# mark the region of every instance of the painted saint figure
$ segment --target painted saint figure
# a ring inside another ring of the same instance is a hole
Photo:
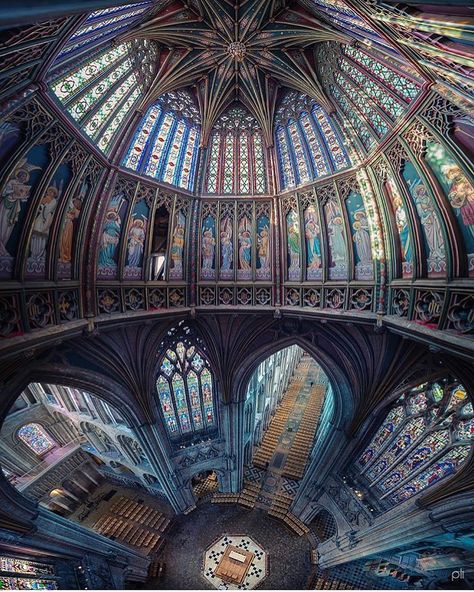
[[[257,252],[261,269],[267,271],[265,270],[269,270],[269,230],[268,226],[264,226],[258,235],[257,240]]]
[[[300,271],[300,239],[299,226],[296,211],[295,213],[292,209],[287,216],[288,234],[288,249],[289,261],[290,263],[288,273],[290,279],[297,279]]]
[[[140,218],[134,218],[129,229],[128,252],[128,265],[131,267],[140,267],[143,253],[146,235],[146,223],[144,219]]]
[[[62,263],[70,263],[72,259],[72,249],[75,223],[79,216],[82,208],[82,204],[87,191],[87,184],[84,183],[77,198],[76,197],[72,198],[67,212],[59,247],[59,261]]]
[[[251,252],[252,240],[250,231],[248,229],[244,229],[239,235],[239,267],[243,270],[251,270]]]
[[[33,226],[30,251],[30,257],[36,261],[40,261],[44,260],[46,253],[46,247],[50,229],[59,198],[62,192],[62,182],[58,190],[55,185],[48,187],[45,193],[41,199],[37,214]]]
[[[220,236],[221,240],[221,271],[227,272],[231,271],[232,267],[233,258],[232,229],[232,221],[230,217],[225,217],[221,223],[221,232]]]
[[[5,247],[19,218],[21,210],[21,204],[27,201],[30,197],[31,187],[28,183],[30,179],[30,171],[41,167],[30,165],[24,158],[13,171],[5,185],[0,198],[0,256],[7,257],[12,256]]]
[[[207,229],[203,231],[202,246],[203,270],[213,271],[214,260],[215,248],[216,241],[213,235],[212,229]]]
[[[115,251],[120,239],[121,219],[118,212],[114,209],[107,213],[101,240],[99,255],[99,266],[106,267],[116,267],[116,263],[114,259]]]
[[[360,264],[363,266],[371,265],[372,261],[372,256],[368,221],[365,212],[362,210],[358,210],[353,214],[354,218],[353,226],[354,232],[353,238],[356,248],[357,254],[360,260]]]
[[[180,214],[178,214],[172,240],[171,251],[171,258],[172,262],[171,269],[171,274],[173,277],[180,278],[182,277],[183,263],[184,239],[184,217]]]
[[[316,213],[313,207],[309,207],[306,211],[305,216],[305,231],[307,254],[307,264],[309,270],[319,269],[321,266],[321,249],[319,236],[320,232],[320,227],[316,218]]]

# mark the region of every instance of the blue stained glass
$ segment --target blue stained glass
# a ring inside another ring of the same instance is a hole
[[[161,108],[154,104],[147,112],[141,124],[137,130],[126,155],[123,160],[122,165],[137,171],[141,164],[145,150],[148,145],[153,132],[161,114]]]
[[[465,388],[458,384],[454,385],[447,379],[444,387],[439,383],[424,383],[404,393],[398,400],[395,408],[390,411],[383,425],[358,461],[359,467],[364,467],[363,474],[373,492],[380,491],[382,500],[386,499],[389,504],[396,504],[406,500],[455,472],[469,455],[474,437],[474,418],[459,419],[459,406],[463,406],[466,396]]]
[[[285,131],[283,127],[280,127],[277,131],[278,152],[280,163],[280,170],[282,189],[290,188],[295,186],[295,178],[293,168],[290,157]]]
[[[308,114],[304,114],[301,118],[300,121],[305,138],[310,148],[309,152],[312,159],[317,178],[318,177],[329,173],[327,162],[319,139],[315,131],[312,119]]]
[[[55,446],[54,442],[40,425],[36,423],[29,423],[20,428],[17,433],[19,438],[34,452],[38,455],[42,455],[50,450]]]

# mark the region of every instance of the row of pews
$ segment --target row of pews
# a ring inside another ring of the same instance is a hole
[[[315,384],[311,389],[299,427],[295,434],[292,444],[287,456],[283,471],[284,475],[295,480],[300,480],[303,476],[312,448],[320,414],[324,399],[325,390],[325,386],[320,384]]]
[[[101,534],[117,541],[139,549],[149,555],[157,553],[163,544],[163,536],[170,524],[170,519],[160,512],[145,503],[140,503],[124,496],[120,496],[109,508],[108,511],[93,524],[92,528]]]

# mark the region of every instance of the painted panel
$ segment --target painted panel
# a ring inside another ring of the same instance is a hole
[[[321,229],[318,211],[314,205],[311,205],[306,208],[304,214],[306,248],[306,264],[307,280],[322,279],[322,265],[321,242]]]
[[[175,216],[174,226],[171,244],[170,256],[171,260],[170,271],[169,275],[170,279],[183,279],[183,261],[185,241],[186,218],[183,212],[179,211]]]
[[[215,279],[216,275],[215,261],[216,241],[216,222],[214,216],[207,216],[202,223],[202,239],[201,246],[202,256],[201,277],[204,279]]]
[[[344,227],[344,221],[341,209],[335,198],[332,198],[325,204],[324,209],[328,234],[329,250],[329,279],[333,280],[340,279],[347,279],[348,275],[348,269],[347,250]]]
[[[253,226],[251,220],[246,216],[242,216],[239,222],[238,235],[238,264],[237,279],[252,279],[252,260]]]
[[[124,271],[124,278],[129,279],[142,279],[142,273],[146,235],[149,221],[150,209],[145,199],[142,199],[135,204],[129,226],[127,236],[127,248]]]
[[[40,201],[33,224],[27,262],[26,263],[26,276],[29,277],[40,279],[45,277],[45,272],[47,249],[49,241],[49,236],[57,208],[67,189],[72,178],[72,171],[69,163],[64,163],[59,166],[40,199]]]
[[[287,228],[287,255],[288,279],[297,281],[300,280],[301,270],[301,256],[300,229],[298,215],[294,210],[290,210],[286,216]]]
[[[233,254],[233,221],[232,217],[228,215],[224,215],[221,219],[220,224],[220,279],[233,279],[233,271],[234,267]]]
[[[474,187],[457,163],[440,143],[429,141],[427,143],[425,159],[435,175],[443,190],[452,208],[458,222],[464,241],[468,263],[469,275],[474,277]]]
[[[123,194],[119,192],[112,197],[109,204],[106,215],[99,246],[98,265],[98,278],[109,279],[116,279],[118,275],[118,261],[119,251],[118,251],[123,221],[126,214],[128,203]]]
[[[435,208],[433,199],[414,166],[408,159],[405,163],[402,175],[408,189],[411,198],[416,208],[421,225],[425,250],[427,254],[427,259],[428,277],[441,277],[445,276],[447,267],[445,243],[440,220]]]
[[[410,278],[413,274],[413,250],[412,245],[413,243],[410,229],[408,223],[408,215],[401,196],[393,178],[388,177],[384,186],[389,199],[395,219],[397,229],[400,242],[400,253],[402,265],[402,278]]]
[[[256,278],[260,280],[271,280],[271,244],[270,221],[267,215],[262,215],[257,218],[257,246],[256,269]]]
[[[358,192],[352,190],[345,202],[351,227],[353,250],[355,269],[355,280],[373,280],[373,265],[371,244],[368,221],[362,197]]]
[[[19,160],[7,179],[1,190],[0,199],[0,278],[10,278],[13,271],[14,259],[18,249],[18,243],[24,222],[28,204],[39,182],[42,173],[45,169],[49,159],[47,145],[37,145],[30,150],[25,157]]]

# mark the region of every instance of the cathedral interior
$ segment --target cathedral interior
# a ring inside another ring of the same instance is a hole
[[[413,590],[474,589],[474,12],[471,0],[31,0],[0,6],[0,589],[250,589]]]

